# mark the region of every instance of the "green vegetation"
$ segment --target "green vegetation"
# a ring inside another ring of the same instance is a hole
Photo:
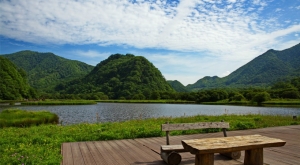
[[[14,64],[7,59],[1,56],[0,57],[0,100],[13,100],[27,98],[31,98],[36,96],[36,94],[33,88],[32,88],[28,85],[25,71],[16,67]]]
[[[185,87],[178,81],[166,81],[160,71],[151,63],[146,58],[129,54],[124,55],[120,54],[111,55],[108,59],[102,61],[95,67],[76,61],[68,60],[55,55],[51,53],[41,53],[29,51],[23,51],[4,56],[14,62],[16,66],[23,69],[16,69],[19,73],[15,74],[14,68],[9,66],[7,70],[1,70],[0,73],[5,78],[0,80],[0,100],[17,100],[28,99],[32,101],[51,99],[78,100],[123,100],[121,102],[146,102],[143,100],[166,100],[165,103],[169,100],[194,102],[199,103],[209,103],[220,104],[220,102],[228,104],[272,104],[273,100],[283,99],[300,99],[300,43],[290,48],[282,51],[270,50],[254,59],[224,78],[215,77],[204,77],[195,83]],[[29,84],[36,88],[38,93],[32,88],[25,87],[24,83],[27,82],[25,70],[28,76]],[[8,62],[1,62],[1,66],[7,67]]]
[[[0,128],[7,127],[12,127],[10,126],[17,127],[21,127],[36,126],[42,124],[46,124],[50,123],[57,124],[59,120],[58,116],[55,114],[51,113],[47,111],[27,111],[16,109],[8,109],[10,110],[5,110],[0,113]]]
[[[245,65],[241,67],[224,78],[220,78],[216,76],[212,77],[207,76],[199,80],[194,84],[188,85],[187,88],[192,91],[196,91],[200,89],[222,88],[226,87],[235,88],[243,88],[251,86],[254,87],[266,87],[276,82],[289,80],[295,77],[300,77],[300,43],[290,48],[282,51],[269,50],[263,54],[257,57]]]
[[[188,92],[187,88],[180,82],[177,80],[171,81],[169,80],[167,81],[176,92]]]
[[[0,129],[0,159],[2,164],[60,164],[62,159],[61,154],[61,144],[64,142],[87,141],[109,140],[116,139],[125,139],[151,137],[158,137],[165,136],[165,132],[162,132],[160,125],[168,121],[171,123],[183,123],[206,122],[220,121],[223,120],[230,123],[230,130],[247,129],[269,127],[277,126],[294,125],[300,124],[300,120],[299,117],[294,121],[291,116],[250,115],[232,115],[210,116],[199,115],[199,116],[175,118],[163,118],[140,120],[136,120],[112,123],[80,124],[64,126],[52,125],[43,125],[24,128],[9,127]],[[172,131],[171,135],[191,134],[220,131],[215,129],[207,129],[205,130],[177,131]]]
[[[33,101],[23,102],[20,104],[25,105],[83,105],[94,104],[98,103],[96,101],[84,100],[48,100],[44,101]]]
[[[53,54],[54,53],[42,53],[30,51],[22,51],[11,54],[2,55],[7,58],[11,61],[17,66],[25,70],[28,76],[28,80],[30,85],[34,88],[41,92],[51,93],[54,91],[54,87],[58,84],[62,82],[69,81],[79,77],[82,77],[89,73],[93,68],[93,66],[88,65],[82,62],[71,60],[66,59]]]
[[[177,100],[97,100],[97,102],[117,103],[169,103],[173,104],[171,103],[178,104],[176,103],[181,104],[192,104],[196,102],[192,101],[178,100]]]
[[[156,99],[161,99],[160,92],[175,92],[171,87],[166,81],[159,70],[151,63],[145,58],[140,56],[135,56],[131,54],[122,55],[120,54],[114,54],[107,59],[99,63],[88,75],[83,78],[79,79],[66,83],[62,83],[55,88],[59,93],[68,94],[94,94],[101,93],[105,95],[100,97],[106,97],[110,99],[122,99],[120,100],[129,99],[133,100]],[[97,99],[96,97],[93,99]]]

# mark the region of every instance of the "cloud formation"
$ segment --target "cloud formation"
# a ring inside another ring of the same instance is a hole
[[[288,9],[295,15],[300,14],[299,6],[299,0],[294,1],[295,6],[289,6],[285,9],[281,6],[274,6],[273,0],[226,0],[183,0],[179,1],[159,0],[65,0],[53,0],[49,1],[39,0],[26,1],[22,0],[1,0],[0,5],[0,35],[9,38],[41,45],[54,44],[62,45],[67,44],[75,45],[96,44],[103,47],[114,45],[134,47],[140,49],[148,48],[169,50],[199,55],[210,55],[206,59],[232,61],[238,60],[247,61],[273,47],[279,47],[283,43],[294,44],[299,43],[298,33],[300,32],[300,19],[289,19],[281,20],[282,13]],[[198,60],[186,60],[186,57],[179,53],[177,57],[162,55],[152,55],[152,59],[168,58],[168,65],[181,65],[190,68],[197,65],[192,62]],[[78,55],[83,55],[92,58],[104,55],[94,51],[77,52]],[[220,76],[233,70],[222,70]],[[197,63],[204,65],[202,56],[195,59],[202,59]]]

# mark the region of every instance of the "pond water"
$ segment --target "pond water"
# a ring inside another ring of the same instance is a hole
[[[265,107],[243,106],[219,105],[211,105],[189,104],[146,104],[124,103],[100,103],[92,105],[66,105],[36,106],[38,105],[30,106],[0,106],[0,112],[5,109],[12,108],[16,108],[26,110],[47,110],[51,112],[56,113],[59,117],[63,124],[88,123],[101,122],[105,122],[122,121],[134,119],[141,119],[163,117],[179,117],[183,116],[206,115],[238,114],[261,114],[284,115],[300,115],[300,107]]]

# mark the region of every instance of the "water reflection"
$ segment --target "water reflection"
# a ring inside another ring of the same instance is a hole
[[[84,122],[91,123],[99,122],[118,121],[122,121],[134,119],[141,119],[163,117],[178,117],[182,116],[205,115],[239,114],[261,114],[284,115],[300,115],[300,107],[261,107],[241,106],[219,105],[209,105],[187,104],[144,104],[122,103],[99,103],[94,105],[77,105],[43,106],[13,106],[16,108],[27,110],[46,110],[50,111],[59,115],[61,121],[65,124],[84,123]],[[12,108],[11,106],[0,106],[0,111],[5,109]]]

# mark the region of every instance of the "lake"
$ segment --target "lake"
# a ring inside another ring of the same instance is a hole
[[[22,105],[16,106],[0,106],[0,112],[5,109],[12,108],[16,108],[26,110],[47,110],[54,113],[58,115],[63,124],[88,123],[103,122],[107,122],[122,121],[134,119],[141,119],[163,117],[179,117],[183,116],[206,115],[238,114],[261,114],[284,115],[300,115],[300,107],[267,107],[245,106],[217,105],[186,104],[154,104],[122,103],[99,103],[92,105],[53,105],[47,106],[43,105],[23,106]]]

